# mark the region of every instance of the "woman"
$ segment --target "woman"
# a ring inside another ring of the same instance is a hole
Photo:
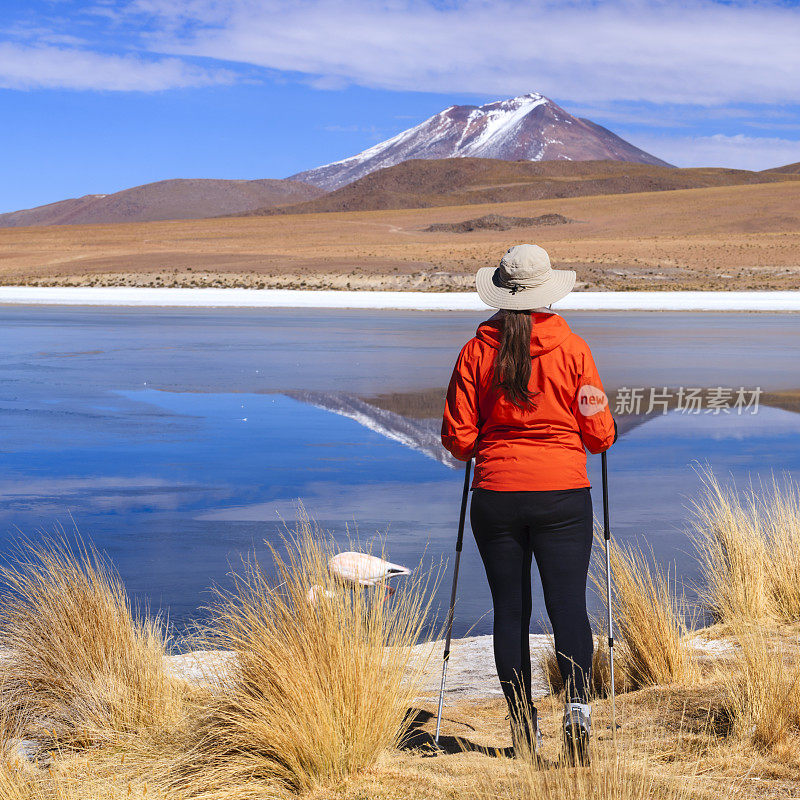
[[[572,291],[576,276],[574,271],[553,270],[546,250],[525,243],[508,249],[498,268],[480,268],[476,278],[477,293],[486,304],[499,310],[461,350],[449,385],[442,427],[442,443],[458,460],[476,459],[470,520],[490,586],[494,609],[494,653],[498,674],[509,708],[514,749],[532,751],[541,746],[537,715],[532,703],[529,631],[531,612],[531,564],[534,557],[541,577],[546,609],[553,629],[558,663],[566,688],[564,728],[567,755],[587,762],[590,720],[589,692],[593,642],[586,606],[586,584],[593,534],[593,516],[585,452],[602,453],[616,440],[616,428],[589,348],[549,306]]]

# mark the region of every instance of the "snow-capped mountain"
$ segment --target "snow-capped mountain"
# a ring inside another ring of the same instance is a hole
[[[608,130],[588,120],[575,117],[541,94],[533,93],[509,99],[478,106],[452,106],[419,124],[352,157],[297,174],[291,177],[331,191],[376,170],[411,159],[436,159],[458,157],[479,157],[506,160],[583,160],[604,159],[670,166],[665,162],[639,149]]]

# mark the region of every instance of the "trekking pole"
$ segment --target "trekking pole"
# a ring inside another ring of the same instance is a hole
[[[472,457],[466,463],[456,546],[453,578],[447,624],[447,630],[443,658],[443,662],[434,743],[438,749],[446,677],[450,653],[455,603],[464,530],[472,462]]]
[[[601,455],[604,523],[605,554],[606,566],[607,614],[608,641],[610,660],[610,683],[612,710],[612,735],[615,735],[616,728],[615,709],[614,653],[612,607],[612,584],[610,554],[611,537],[608,492],[607,454],[605,450]]]

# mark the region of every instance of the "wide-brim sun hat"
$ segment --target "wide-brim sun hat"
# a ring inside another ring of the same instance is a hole
[[[476,289],[481,300],[489,307],[512,310],[528,310],[547,306],[560,300],[572,291],[576,280],[576,272],[571,270],[557,270],[552,268],[548,253],[540,245],[523,244],[510,247],[497,268],[487,267],[479,269],[476,276]]]

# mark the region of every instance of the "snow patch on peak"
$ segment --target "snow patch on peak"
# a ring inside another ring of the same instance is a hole
[[[463,155],[474,153],[483,147],[494,138],[504,138],[512,134],[514,130],[533,109],[548,102],[545,98],[539,96],[538,100],[521,103],[515,107],[504,109],[499,108],[484,112],[485,122],[483,129],[479,135],[465,146],[463,150]]]
[[[481,106],[481,109],[506,109],[515,110],[523,106],[529,106],[534,107],[543,103],[551,102],[547,98],[539,93],[529,93],[507,99],[494,101]]]
[[[512,104],[537,103],[541,101],[547,101],[547,99],[544,95],[535,92],[531,92],[511,98],[505,102]]]

